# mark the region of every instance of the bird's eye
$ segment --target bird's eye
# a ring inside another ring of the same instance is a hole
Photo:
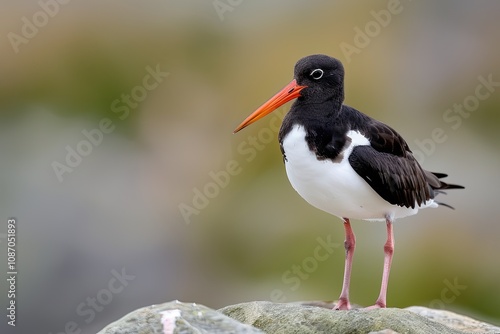
[[[321,69],[317,69],[313,70],[310,74],[310,75],[314,80],[318,80],[321,79],[324,73],[325,72]]]

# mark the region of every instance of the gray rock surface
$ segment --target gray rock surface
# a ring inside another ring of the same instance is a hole
[[[428,319],[408,310],[397,309],[393,308],[366,310],[359,309],[348,311],[333,311],[328,308],[295,303],[285,304],[280,304],[268,302],[250,302],[225,307],[219,311],[239,321],[256,327],[267,333],[299,333],[303,334],[322,333],[395,333],[430,334],[460,334],[464,333]]]
[[[433,321],[438,322],[452,328],[456,329],[461,330],[468,333],[493,333],[500,334],[500,328],[483,322],[478,321],[469,317],[443,310],[430,309],[428,308],[417,306],[407,307],[406,309],[413,312],[425,317]]]
[[[232,334],[236,333],[255,334],[263,332],[251,326],[243,324],[214,310],[200,304],[188,303],[184,303],[177,301],[173,301],[162,304],[150,306],[138,309],[132,312],[102,329],[98,334],[174,334],[209,333]]]
[[[174,301],[158,305],[149,306],[134,311],[104,328],[97,334],[129,334],[218,333],[270,333],[274,334],[285,333],[351,333],[396,334],[408,333],[415,334],[441,334],[500,333],[500,328],[452,312],[421,307],[410,307],[406,309],[397,309],[393,308],[368,310],[358,309],[347,311],[331,311],[334,304],[326,302],[273,303],[262,301],[244,303],[228,306],[217,311],[201,305]]]

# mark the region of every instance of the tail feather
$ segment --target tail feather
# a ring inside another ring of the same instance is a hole
[[[444,178],[448,176],[447,174],[443,173],[431,172],[433,175],[440,179],[440,178]]]
[[[441,202],[434,202],[437,203],[439,205],[444,206],[453,210],[454,210],[456,209],[452,206],[448,204]]]
[[[465,187],[460,185],[452,184],[448,184],[444,182],[440,181],[441,183],[441,187],[436,189],[465,189]]]
[[[464,189],[464,186],[453,184],[449,184],[444,182],[440,180],[439,179],[447,177],[449,175],[442,173],[438,173],[426,171],[424,171],[426,176],[427,181],[429,185],[433,190],[448,189]]]
[[[464,186],[459,185],[455,184],[449,184],[439,180],[448,176],[447,174],[441,173],[437,173],[426,171],[424,171],[428,182],[432,198],[439,194],[447,194],[443,189],[464,189]],[[452,206],[442,202],[435,202],[438,204],[449,208],[454,209]]]

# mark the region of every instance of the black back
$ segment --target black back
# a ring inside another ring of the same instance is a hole
[[[348,130],[354,130],[364,135],[369,141],[370,145],[356,146],[348,157],[351,166],[379,195],[391,204],[413,208],[436,196],[440,189],[464,188],[458,185],[447,184],[439,180],[447,174],[424,171],[416,160],[404,139],[392,128],[344,104],[344,89],[343,85],[344,71],[342,64],[337,59],[322,55],[312,55],[299,60],[295,67],[295,78],[298,84],[306,86],[285,117],[279,133],[280,146],[285,160],[286,156],[282,144],[285,137],[295,125],[302,125],[306,132],[306,140],[310,149],[316,154],[319,160],[330,159],[335,163],[342,162],[344,149],[350,145],[352,139],[347,136]]]

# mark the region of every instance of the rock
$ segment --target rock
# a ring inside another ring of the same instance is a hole
[[[102,329],[98,334],[168,334],[181,333],[185,334],[198,333],[218,333],[225,334],[242,333],[251,334],[263,332],[251,326],[243,324],[214,310],[200,304],[184,303],[176,301],[172,301],[164,304],[150,306],[138,309]]]
[[[281,304],[266,302],[250,302],[225,307],[219,311],[243,323],[251,325],[269,333],[379,333],[383,334],[390,333],[438,334],[493,333],[500,333],[500,329],[490,325],[482,324],[472,319],[449,312],[423,308],[397,309],[393,308],[366,310],[356,309],[348,311],[332,311],[333,304],[321,302],[295,303]],[[492,331],[479,331],[487,329]],[[429,313],[423,312],[428,309]]]
[[[413,312],[425,317],[433,321],[438,322],[452,328],[463,331],[469,333],[500,333],[500,328],[468,317],[451,312],[443,310],[439,310],[416,306],[406,308],[406,309]]]
[[[393,308],[368,310],[356,309],[348,311],[332,311],[333,303],[323,302],[274,303],[261,301],[244,303],[225,307],[217,311],[202,305],[175,301],[158,305],[154,305],[136,310],[104,328],[97,334],[134,334],[213,333],[221,334],[228,333],[343,333],[400,334],[404,333],[419,334],[443,334],[500,333],[500,328],[460,315],[447,311],[414,306],[406,309],[397,309]]]

